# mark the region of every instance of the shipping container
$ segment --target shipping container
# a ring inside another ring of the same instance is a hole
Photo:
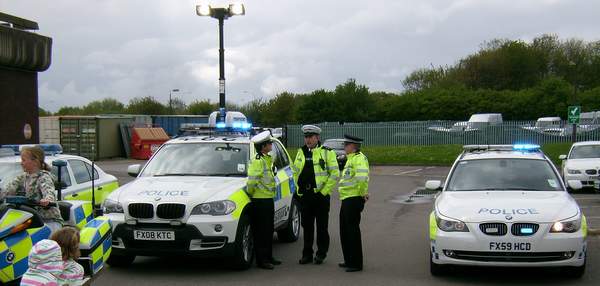
[[[120,128],[120,123],[131,124],[135,123],[135,116],[123,115],[107,115],[105,116],[64,116],[60,117],[60,142],[63,147],[64,153],[82,156],[92,160],[96,160],[108,158],[122,157],[126,156],[122,140]]]
[[[178,134],[181,124],[188,123],[208,123],[208,115],[156,115],[152,117],[152,122],[154,127],[159,127],[163,128],[168,135],[172,137]]]
[[[39,134],[40,144],[60,144],[60,127],[59,116],[48,116],[46,117],[39,117]]]

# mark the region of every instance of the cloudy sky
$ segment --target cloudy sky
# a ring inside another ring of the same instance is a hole
[[[243,103],[253,99],[269,98],[282,91],[303,92],[321,88],[330,89],[352,77],[372,90],[402,91],[401,80],[415,68],[454,64],[458,59],[476,51],[483,42],[495,38],[504,38],[529,40],[544,33],[556,33],[562,38],[575,37],[590,40],[600,40],[600,23],[597,19],[600,1],[593,0],[291,0],[245,0],[246,16],[229,18],[225,24],[226,71],[228,100]],[[181,89],[174,95],[189,103],[196,98],[218,101],[218,47],[217,20],[195,16],[195,6],[204,0],[0,0],[0,11],[36,21],[41,25],[39,33],[54,38],[52,67],[39,75],[40,106],[53,111],[64,105],[83,105],[91,101],[109,97],[125,102],[134,97],[150,96],[167,103],[170,89]],[[230,2],[216,0],[209,3],[225,4]]]

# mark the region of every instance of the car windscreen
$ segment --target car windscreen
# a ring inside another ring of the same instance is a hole
[[[172,144],[164,145],[150,161],[148,162],[141,175],[142,177],[157,176],[246,176],[247,164],[249,160],[249,145],[236,143],[186,143],[184,144]]]
[[[579,159],[596,158],[600,158],[600,145],[589,145],[585,146],[574,146],[570,154],[569,159]]]
[[[561,191],[562,189],[559,179],[548,161],[543,160],[529,159],[481,159],[479,160],[466,160],[458,162],[451,176],[447,191],[552,191]]]
[[[23,172],[21,165],[17,162],[1,162],[0,165],[0,187],[4,189],[8,183],[9,183],[18,175]]]

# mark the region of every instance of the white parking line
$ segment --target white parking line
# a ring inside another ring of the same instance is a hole
[[[405,171],[398,174],[404,175],[414,173],[420,172],[424,169],[417,169],[413,170]]]

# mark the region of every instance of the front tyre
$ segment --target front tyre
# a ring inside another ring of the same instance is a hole
[[[437,264],[433,262],[433,254],[430,253],[430,272],[432,276],[434,276],[438,277],[447,274],[447,266],[445,265]]]
[[[585,263],[581,266],[575,267],[565,267],[561,269],[563,274],[568,277],[572,278],[577,279],[581,278],[585,273],[586,267],[586,262],[583,262]]]
[[[254,245],[251,226],[250,223],[250,219],[248,215],[243,215],[240,219],[238,225],[236,236],[234,256],[232,260],[232,265],[234,269],[239,270],[244,270],[249,268],[252,264],[254,257]]]
[[[288,221],[283,229],[277,231],[278,237],[280,241],[285,242],[294,242],[298,240],[300,235],[300,226],[301,222],[300,213],[296,200],[292,199]]]

